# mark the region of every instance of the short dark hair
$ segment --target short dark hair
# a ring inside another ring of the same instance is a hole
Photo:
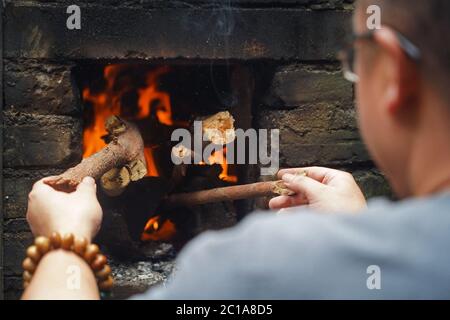
[[[379,5],[381,9],[381,19],[383,24],[390,26],[403,34],[419,47],[423,56],[423,63],[424,67],[433,78],[446,88],[446,95],[448,96],[448,87],[450,83],[450,0],[360,0],[360,4],[365,8],[370,5]]]

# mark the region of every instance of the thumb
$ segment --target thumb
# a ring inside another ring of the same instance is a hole
[[[285,183],[286,187],[295,192],[299,194],[305,195],[309,200],[315,197],[323,191],[324,185],[321,183],[311,178],[302,175],[284,174],[282,179]]]
[[[88,177],[83,178],[82,182],[77,186],[76,192],[79,193],[95,195],[96,191],[96,185],[95,180],[91,177],[88,176]]]

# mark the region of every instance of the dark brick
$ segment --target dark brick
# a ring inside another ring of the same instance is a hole
[[[281,152],[280,162],[282,166],[293,167],[311,165],[324,165],[347,164],[363,163],[370,160],[363,143],[356,141],[352,142],[325,143],[319,144],[301,145],[293,148],[289,145],[281,145],[280,148],[286,150]]]
[[[22,271],[22,262],[26,254],[26,250],[28,246],[32,244],[34,237],[30,232],[10,233],[4,232],[4,272],[5,276],[17,275],[21,275]]]
[[[30,229],[27,220],[23,218],[19,219],[11,219],[4,221],[4,231],[7,232],[11,233],[20,232],[30,232]]]
[[[23,281],[21,276],[6,276],[4,280],[4,296],[5,300],[19,300],[23,292]]]
[[[26,214],[28,194],[36,181],[44,177],[57,174],[64,170],[64,169],[46,171],[25,171],[13,169],[8,169],[4,171],[3,183],[4,181],[3,190],[3,205],[4,203],[3,211],[5,219],[9,219],[24,218]]]
[[[4,178],[4,200],[4,218],[7,219],[25,217],[27,206],[27,202],[28,194],[31,189],[33,184],[36,180],[32,178]]]
[[[367,199],[378,197],[387,197],[391,198],[393,194],[388,182],[384,176],[376,169],[372,169],[368,170],[359,170],[352,172],[352,173]]]
[[[336,52],[341,46],[350,29],[351,11],[321,11],[276,8],[255,9],[224,8],[215,10],[201,9],[149,9],[94,6],[90,5],[82,8],[82,30],[69,30],[65,27],[67,16],[64,6],[18,6],[11,4],[5,8],[4,32],[5,36],[5,57],[50,58],[162,58],[247,59],[262,58],[312,60],[334,59]]]
[[[81,135],[82,131],[81,120],[69,117],[61,116],[43,116],[18,113],[5,113],[4,148],[3,158],[5,167],[22,167],[26,166],[41,167],[45,166],[62,167],[75,163],[81,159]]]
[[[360,140],[355,121],[355,109],[340,108],[334,105],[320,103],[315,105],[307,105],[291,110],[261,110],[256,121],[259,128],[280,129],[280,165],[284,167],[291,167],[309,165],[332,165],[362,163],[371,161],[364,145]]]
[[[79,94],[76,86],[72,86],[71,69],[71,65],[60,65],[44,64],[40,62],[25,60],[14,61],[6,60],[5,67],[5,105],[4,110],[16,110],[30,113],[51,114],[59,114],[74,115],[80,113],[80,109]]]
[[[353,92],[352,85],[344,79],[340,71],[334,70],[330,71],[311,66],[293,65],[281,67],[276,71],[273,79],[269,94],[264,100],[265,105],[272,108],[291,108],[303,105],[308,103],[329,102],[346,106],[351,106],[353,103]]]

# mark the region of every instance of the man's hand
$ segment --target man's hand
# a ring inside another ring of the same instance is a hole
[[[351,174],[341,171],[327,168],[317,167],[310,167],[308,168],[301,168],[280,170],[278,175],[285,183],[288,188],[297,194],[293,196],[280,196],[272,199],[269,204],[271,209],[280,209],[298,206],[305,206],[314,210],[324,212],[356,212],[366,208],[366,202],[362,193]],[[295,174],[303,171],[306,171],[306,176]]]
[[[102,220],[102,210],[96,196],[96,185],[94,179],[90,177],[86,177],[78,186],[76,191],[71,193],[59,192],[44,183],[45,178],[35,183],[32,190],[29,195],[27,219],[32,231],[35,236],[45,236],[49,237],[54,230],[63,235],[67,233],[72,233],[76,236],[80,237],[84,237],[90,242],[98,231]]]
[[[78,186],[75,192],[69,193],[56,191],[43,182],[49,177],[36,182],[29,196],[27,219],[32,231],[35,236],[50,236],[54,230],[62,234],[71,233],[78,237],[84,237],[90,242],[99,230],[102,218],[102,210],[96,198],[96,185],[94,179],[87,177]],[[21,299],[99,299],[99,294],[95,277],[89,265],[79,256],[75,253],[63,250],[53,250],[42,257],[30,283]],[[68,268],[79,267],[80,282],[78,291],[68,286]]]

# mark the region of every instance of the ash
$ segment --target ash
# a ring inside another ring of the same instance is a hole
[[[114,288],[112,294],[108,299],[125,299],[135,294],[143,293],[153,286],[164,284],[175,269],[175,262],[176,252],[172,245],[167,243],[161,243],[156,246],[153,245],[149,248],[144,248],[143,252],[146,252],[147,257],[141,261],[118,261],[112,258],[110,262],[114,279]]]

